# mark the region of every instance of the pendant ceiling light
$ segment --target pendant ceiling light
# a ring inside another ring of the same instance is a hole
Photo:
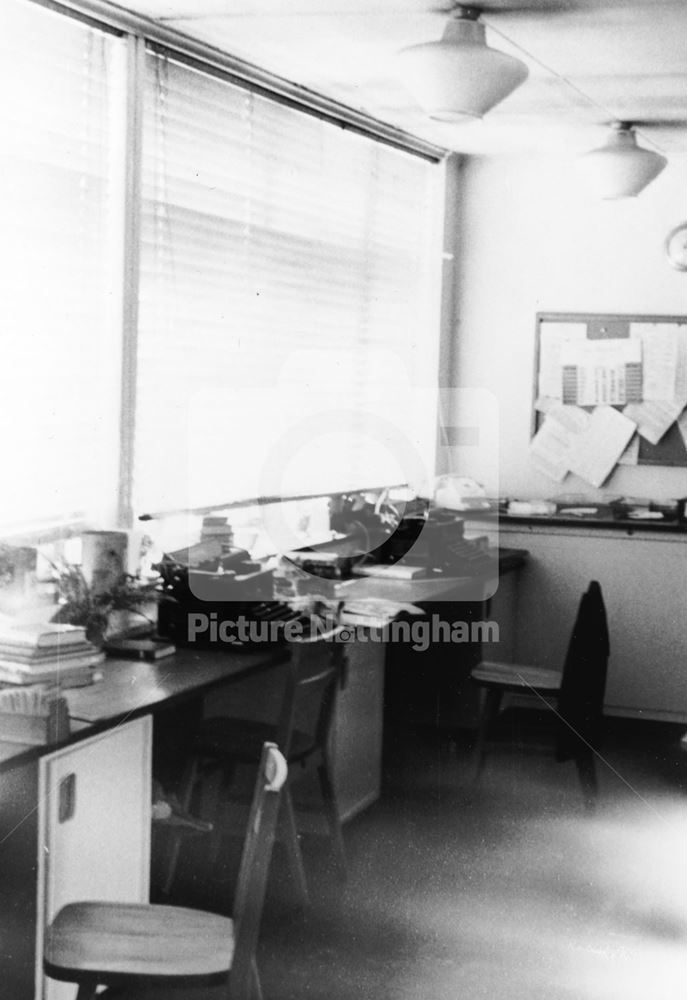
[[[613,131],[604,146],[584,154],[578,161],[579,167],[594,192],[602,199],[619,199],[637,196],[646,186],[660,174],[667,164],[667,159],[663,156],[638,145],[632,126],[625,123],[613,124]]]
[[[431,118],[452,123],[468,118],[480,118],[524,82],[528,75],[526,64],[510,55],[486,45],[484,24],[478,21],[479,9],[472,7],[457,7],[440,40],[411,46],[400,51],[399,56],[403,82]]]

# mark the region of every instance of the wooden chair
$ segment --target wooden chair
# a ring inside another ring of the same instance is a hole
[[[471,672],[471,679],[483,688],[484,694],[476,748],[476,782],[480,778],[485,765],[489,732],[499,713],[504,694],[538,694],[542,707],[553,702],[557,715],[556,751],[558,760],[575,760],[586,805],[593,809],[598,790],[595,759],[601,738],[603,706],[609,651],[608,629],[604,603],[598,582],[592,581],[581,600],[562,672],[529,666],[482,660]]]
[[[271,852],[281,794],[287,778],[286,760],[274,744],[267,743],[263,746],[238,877],[233,919],[209,913],[172,906],[99,902],[76,902],[63,907],[45,932],[44,969],[50,978],[79,984],[77,1000],[93,1000],[100,985],[114,986],[118,997],[143,988],[183,984],[182,996],[185,1000],[198,982],[222,981],[225,1000],[259,1000],[261,993],[255,955]]]
[[[290,642],[291,652],[285,691],[278,717],[273,723],[243,718],[221,716],[204,719],[192,743],[192,760],[181,795],[183,801],[191,802],[191,787],[208,764],[220,767],[227,777],[228,785],[237,765],[254,765],[259,758],[260,748],[265,741],[274,741],[282,748],[292,774],[295,765],[316,761],[323,808],[338,869],[342,876],[346,873],[345,851],[328,747],[337,689],[343,670],[343,646],[335,641],[342,628],[338,625],[328,631]],[[290,785],[287,781],[282,798],[283,838],[299,902],[305,908],[310,902]]]

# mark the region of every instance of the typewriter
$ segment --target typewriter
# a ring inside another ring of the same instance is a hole
[[[158,611],[158,634],[171,640],[177,647],[218,648],[231,644],[247,649],[259,650],[285,641],[285,626],[291,622],[304,619],[301,613],[284,602],[273,599],[272,571],[252,561],[247,551],[240,549],[225,550],[217,556],[201,544],[165,555],[155,568],[161,576],[164,598],[160,603]],[[219,623],[224,626],[220,634]]]

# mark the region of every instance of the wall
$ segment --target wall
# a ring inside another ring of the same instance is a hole
[[[466,466],[456,470],[485,482],[489,492],[523,497],[550,496],[563,492],[598,493],[571,475],[561,485],[533,473],[528,463],[535,342],[535,314],[540,311],[687,314],[687,272],[675,272],[664,257],[663,242],[669,230],[687,217],[687,163],[677,160],[638,198],[615,202],[598,202],[583,188],[570,162],[548,159],[472,157],[463,162],[460,207],[462,249],[458,269],[457,317],[451,375],[459,386],[488,389],[498,397],[500,416],[500,483],[495,481],[488,456],[466,455]],[[638,467],[619,469],[603,487],[606,492],[661,498],[687,495],[687,469]]]
[[[462,224],[452,376],[458,385],[488,389],[498,397],[500,461],[473,449],[454,450],[454,470],[483,481],[490,493],[521,497],[552,496],[562,492],[600,493],[572,475],[559,484],[533,473],[528,460],[537,311],[687,314],[687,274],[673,270],[665,258],[662,245],[668,232],[687,216],[687,171],[676,161],[637,199],[606,203],[594,201],[579,184],[569,164],[548,160],[471,158],[463,163],[459,215]],[[609,615],[611,654],[606,706],[611,713],[687,721],[687,680],[683,663],[684,635],[683,593],[686,547],[677,540],[586,532],[583,527],[569,532],[501,533],[501,544],[529,548],[532,562],[519,580],[511,646],[497,655],[560,669],[579,596],[591,577],[601,581]],[[662,498],[687,495],[687,469],[640,467],[619,469],[604,486],[605,492]]]

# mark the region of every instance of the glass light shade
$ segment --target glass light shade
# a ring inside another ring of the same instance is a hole
[[[637,196],[646,186],[660,174],[667,164],[667,160],[664,156],[638,146],[634,132],[630,128],[618,130],[611,134],[604,146],[583,155],[578,161],[578,167],[594,192],[604,200],[619,199]]]
[[[527,65],[514,57],[486,45],[484,24],[464,17],[448,21],[442,40],[411,46],[402,50],[398,56],[404,84],[431,118],[452,123],[467,118],[480,118],[524,82],[528,75]]]

